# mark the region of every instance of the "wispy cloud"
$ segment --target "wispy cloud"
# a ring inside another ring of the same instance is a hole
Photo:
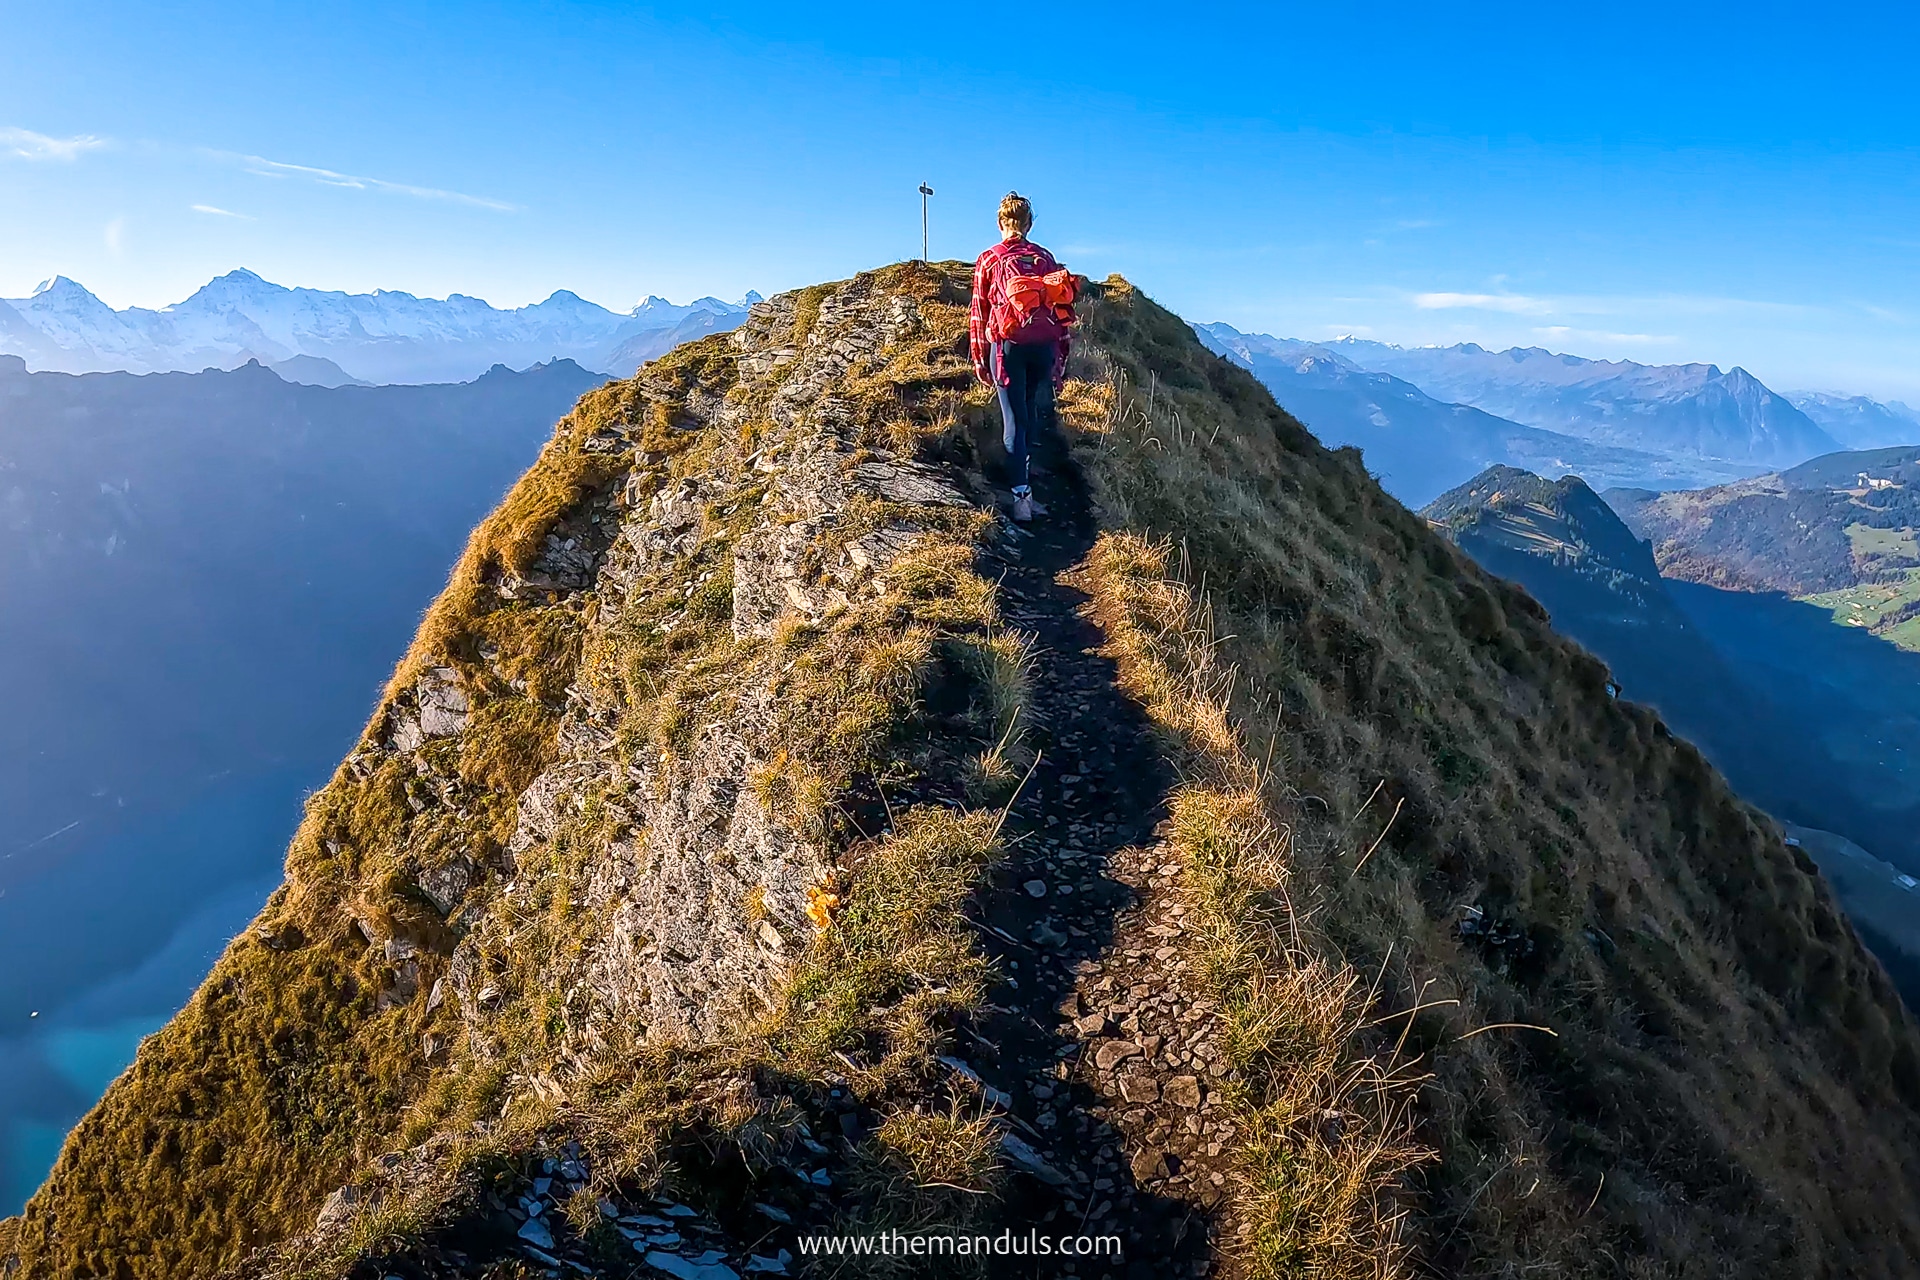
[[[229,210],[206,204],[194,204],[189,207],[194,211],[227,218],[250,221],[257,220],[254,216]]]
[[[1413,302],[1416,307],[1425,310],[1469,309],[1527,315],[1551,315],[1555,308],[1549,300],[1524,295],[1446,292],[1429,292],[1414,295]]]
[[[520,211],[520,206],[490,198],[456,191],[345,173],[327,168],[272,160],[265,157],[210,148],[195,148],[198,155],[240,167],[249,173],[268,178],[302,180],[350,190],[379,191],[508,213]],[[112,140],[88,134],[57,138],[14,126],[0,126],[0,159],[71,162],[83,153],[113,146]],[[247,217],[209,205],[193,205],[195,211],[234,217]],[[165,144],[139,143],[144,150],[178,153],[178,149]]]
[[[1619,317],[1632,321],[1651,316],[1682,317],[1723,317],[1744,316],[1776,320],[1817,315],[1829,309],[1820,306],[1707,295],[1666,294],[1652,295],[1567,295],[1545,296],[1501,292],[1425,292],[1402,296],[1419,310],[1470,310],[1546,318]]]
[[[261,177],[304,180],[338,188],[389,192],[424,199],[444,201],[500,212],[518,212],[521,207],[505,202],[445,189],[433,188],[369,177],[348,174],[326,168],[276,161],[257,156],[222,152],[210,152],[215,156],[241,165],[248,172]]]
[[[100,149],[108,145],[107,140],[90,135],[81,135],[65,138],[55,138],[18,127],[0,126],[0,158],[22,159],[32,161],[72,161],[84,152]]]
[[[1676,343],[1680,340],[1677,335],[1663,335],[1639,333],[1626,333],[1578,328],[1564,325],[1537,327],[1532,331],[1537,335],[1554,341],[1577,340],[1632,345],[1664,345]]]

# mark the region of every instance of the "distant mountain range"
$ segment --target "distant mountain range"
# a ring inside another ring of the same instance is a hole
[[[1629,361],[1598,361],[1529,347],[1493,352],[1474,344],[1406,348],[1345,337],[1327,345],[1357,367],[1405,379],[1435,398],[1476,407],[1522,424],[1621,448],[1760,469],[1793,464],[1840,447],[1838,441],[1800,408],[1739,367],[1726,372],[1712,364],[1644,365]]]
[[[1252,371],[1289,410],[1330,446],[1360,446],[1369,467],[1391,493],[1415,507],[1494,464],[1505,464],[1554,475],[1577,472],[1602,485],[1687,486],[1735,478],[1748,472],[1742,467],[1601,443],[1516,422],[1469,405],[1445,402],[1403,378],[1362,368],[1347,356],[1348,343],[1324,344],[1243,333],[1221,322],[1194,326],[1208,348]]]
[[[364,294],[282,287],[243,269],[216,278],[183,302],[160,309],[113,309],[71,279],[55,276],[27,298],[0,300],[0,353],[19,355],[33,370],[150,372],[234,368],[252,358],[277,369],[302,357],[328,361],[345,381],[388,383],[457,382],[477,377],[498,363],[517,368],[558,358],[574,360],[585,368],[621,376],[687,338],[733,327],[759,295],[732,304],[709,296],[681,306],[651,295],[628,313],[616,313],[562,289],[540,303],[505,311],[459,293],[440,301],[387,290]]]
[[[1844,447],[1851,450],[1870,449],[1901,445],[1920,444],[1920,411],[1898,401],[1881,402],[1865,397],[1820,392],[1790,391],[1784,393],[1791,402]]]
[[[1780,597],[1732,592],[1662,579],[1650,548],[1579,477],[1549,480],[1503,466],[1486,472],[1429,505],[1422,513],[1487,569],[1521,584],[1548,609],[1555,626],[1605,660],[1627,697],[1654,706],[1674,730],[1700,745],[1747,798],[1781,818],[1842,835],[1909,871],[1920,870],[1920,699],[1920,657],[1831,625],[1824,612]],[[1920,1001],[1920,900],[1907,900],[1894,872],[1867,874],[1878,863],[1870,858],[1859,875],[1834,880],[1842,901],[1901,982],[1909,1001]],[[1904,897],[1890,905],[1884,895],[1897,889]]]

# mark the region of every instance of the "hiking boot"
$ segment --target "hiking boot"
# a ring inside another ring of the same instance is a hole
[[[1035,513],[1035,504],[1030,493],[1016,492],[1014,496],[1012,515],[1013,520],[1017,523],[1025,524],[1031,521]]]

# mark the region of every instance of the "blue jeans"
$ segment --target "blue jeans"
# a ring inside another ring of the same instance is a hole
[[[1014,493],[1029,491],[1030,452],[1034,438],[1042,426],[1044,413],[1051,402],[1051,377],[1056,354],[1055,343],[1019,343],[1008,341],[994,345],[995,371],[1003,422],[1003,440],[1008,456],[1009,476]]]

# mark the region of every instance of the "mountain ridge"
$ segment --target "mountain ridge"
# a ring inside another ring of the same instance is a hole
[[[1878,401],[1867,396],[1811,391],[1789,391],[1783,393],[1793,404],[1830,434],[1846,449],[1859,450],[1920,443],[1920,412],[1900,401]]]
[[[965,358],[969,265],[908,263],[771,299],[730,335],[705,337],[584,398],[472,541],[346,760],[307,807],[282,890],[69,1142],[51,1180],[0,1237],[27,1276],[118,1267],[140,1280],[232,1266],[245,1275],[480,1274],[499,1267],[632,1264],[639,1245],[671,1275],[800,1246],[800,1233],[1115,1231],[1149,1271],[1368,1277],[1434,1271],[1911,1276],[1920,1247],[1920,1033],[1807,860],[1649,712],[1612,696],[1606,667],[1550,629],[1538,602],[1481,570],[1376,485],[1353,449],[1326,450],[1256,382],[1118,276],[1088,287],[1060,411],[1060,527],[1015,531],[992,484],[994,405]]]
[[[1404,377],[1434,396],[1475,406],[1531,426],[1568,433],[1592,441],[1751,466],[1788,465],[1836,448],[1837,442],[1794,405],[1738,366],[1723,372],[1716,364],[1646,365],[1627,360],[1601,361],[1534,348],[1513,347],[1496,353],[1471,342],[1447,347],[1401,347],[1347,336],[1329,344],[1359,366]]]
[[[1223,323],[1195,326],[1209,348],[1249,368],[1289,408],[1329,444],[1360,446],[1391,492],[1416,507],[1495,463],[1554,473],[1579,472],[1612,484],[1676,485],[1706,478],[1727,479],[1743,473],[1738,468],[1715,468],[1697,461],[1680,462],[1662,454],[1611,446],[1517,423],[1469,405],[1443,403],[1412,383],[1387,374],[1362,369],[1341,353],[1336,345],[1245,334]]]
[[[1920,565],[1920,549],[1912,546],[1912,532],[1920,523],[1920,445],[1871,450],[1833,452],[1783,470],[1728,485],[1665,492],[1609,491],[1608,499],[1637,534],[1652,540],[1663,573],[1671,577],[1744,591],[1779,591],[1795,597],[1838,590],[1864,583],[1898,580]]]

